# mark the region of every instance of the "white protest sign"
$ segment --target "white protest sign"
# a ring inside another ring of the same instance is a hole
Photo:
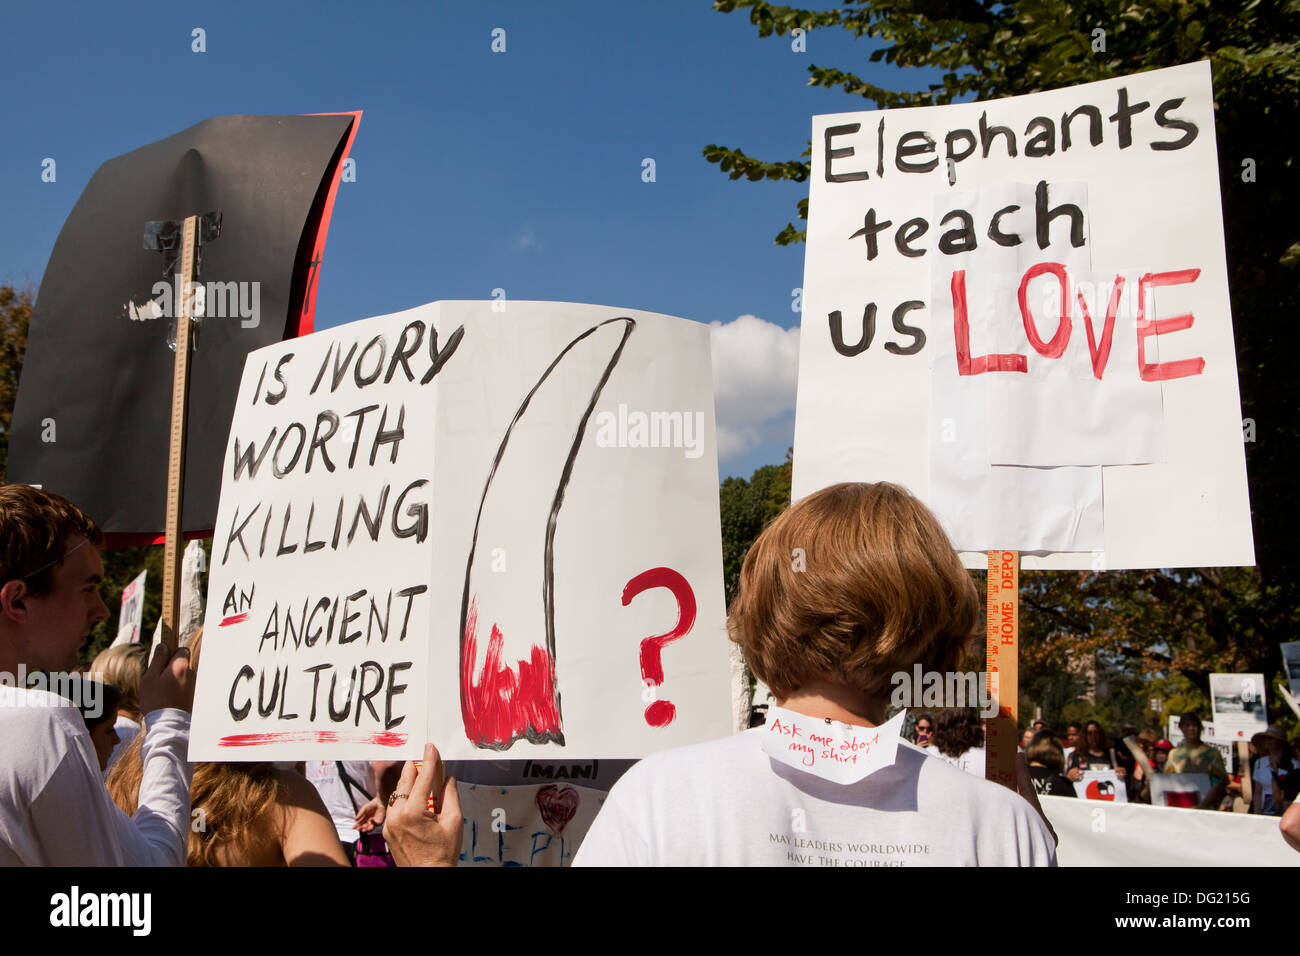
[[[1300,641],[1282,643],[1280,646],[1283,659],[1283,679],[1288,682],[1290,693],[1294,696],[1300,696]]]
[[[1211,789],[1211,782],[1208,773],[1161,773],[1150,776],[1152,806],[1195,808],[1208,797]]]
[[[1082,778],[1074,782],[1077,798],[1123,803],[1127,803],[1127,794],[1124,782],[1118,776],[1114,769],[1084,770]]]
[[[121,606],[118,631],[112,646],[139,642],[142,623],[145,588],[147,573],[145,569],[123,589],[121,597]]]
[[[1252,564],[1254,560],[1220,204],[1209,63],[1198,63],[1053,91],[986,102],[814,117],[809,226],[803,291],[793,493],[796,499],[838,481],[894,481],[912,490],[939,514],[968,567],[984,567],[988,549],[1020,549],[1025,568],[1090,569]]]
[[[840,784],[853,784],[881,768],[893,765],[906,711],[901,711],[893,718],[878,727],[864,727],[826,719],[819,720],[772,705],[768,710],[762,743],[762,750],[776,760],[794,768]]]
[[[729,733],[729,667],[724,625],[715,438],[707,326],[651,313],[558,303],[441,302],[292,340],[249,354],[231,430],[210,568],[208,609],[190,750],[192,760],[348,759],[417,756],[431,739],[449,760],[504,754],[516,759],[563,753],[590,758],[632,757]]]
[[[1236,674],[1214,673],[1209,674],[1215,738],[1225,741],[1247,740],[1267,728],[1267,716],[1265,682],[1262,674]]]
[[[605,791],[563,783],[520,786],[492,786],[460,783],[458,791],[465,827],[459,863],[464,866],[569,866],[606,797]]]

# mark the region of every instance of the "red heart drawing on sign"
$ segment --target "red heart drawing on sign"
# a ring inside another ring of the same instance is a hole
[[[565,828],[575,815],[581,798],[577,790],[568,786],[546,785],[538,791],[535,798],[543,820],[556,836],[561,836]]]

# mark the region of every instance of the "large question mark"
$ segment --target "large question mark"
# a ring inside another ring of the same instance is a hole
[[[665,645],[686,635],[692,629],[696,615],[696,601],[690,585],[682,575],[671,568],[659,567],[642,572],[629,580],[622,593],[622,604],[626,607],[640,593],[651,588],[662,587],[669,589],[676,599],[679,615],[676,625],[669,632],[643,639],[640,645],[640,666],[644,682],[652,686],[663,684],[662,649]],[[649,726],[664,727],[675,718],[676,706],[667,700],[655,700],[646,708],[644,716]]]

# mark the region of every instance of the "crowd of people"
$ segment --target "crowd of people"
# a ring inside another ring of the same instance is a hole
[[[431,742],[420,762],[188,763],[185,756],[195,681],[202,657],[202,634],[185,649],[160,645],[149,662],[139,647],[115,647],[99,655],[66,698],[7,679],[0,682],[0,865],[455,865],[461,853],[463,824],[457,785]],[[1118,754],[1096,722],[1068,730],[1065,747],[1047,727],[1035,727],[1017,764],[1017,793],[983,779],[983,728],[972,710],[953,710],[918,716],[915,746],[899,746],[893,762],[852,783],[837,782],[768,758],[760,727],[717,741],[657,753],[635,764],[614,784],[573,860],[578,865],[806,865],[1055,865],[1055,841],[1036,795],[1066,793],[1076,774],[1106,765],[1122,772],[1140,800],[1144,775]],[[935,517],[905,489],[884,484],[839,484],[802,499],[770,524],[747,554],[727,627],[755,675],[772,689],[779,707],[812,720],[871,727],[885,722],[892,675],[918,665],[929,671],[950,671],[962,659],[981,619],[980,596]],[[93,519],[59,496],[28,486],[0,486],[0,676],[72,671],[92,626],[109,615],[100,595],[102,537]],[[1277,782],[1263,795],[1259,812],[1282,813],[1285,837],[1300,850],[1300,818],[1288,806],[1297,776],[1286,741],[1265,733],[1254,777]],[[1139,733],[1157,769],[1215,768],[1216,751],[1199,742],[1199,722],[1190,714],[1178,749]],[[803,548],[807,561],[793,569],[788,555]]]
[[[1153,730],[1123,727],[1117,747],[1097,720],[1067,724],[1063,739],[1042,721],[1035,721],[1023,730],[1019,749],[1025,758],[1038,795],[1077,797],[1077,784],[1089,770],[1112,770],[1124,787],[1127,803],[1152,804],[1155,774],[1205,774],[1210,788],[1189,805],[1202,810],[1243,810],[1249,813],[1283,817],[1300,792],[1300,773],[1293,747],[1279,727],[1274,725],[1254,735],[1248,744],[1246,761],[1229,769],[1219,748],[1201,739],[1204,726],[1197,712],[1186,712],[1178,719],[1183,742],[1176,746]],[[918,747],[930,749],[937,757],[981,776],[984,772],[983,725],[974,708],[961,707],[921,713],[914,718],[912,738]],[[1244,787],[1243,778],[1252,782]]]

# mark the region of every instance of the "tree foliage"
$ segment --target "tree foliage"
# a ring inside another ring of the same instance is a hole
[[[748,549],[769,521],[781,513],[790,504],[792,465],[788,454],[786,464],[759,467],[748,480],[731,476],[724,480],[720,488],[720,504],[725,592],[728,605],[736,595],[741,567]]]
[[[4,474],[7,457],[8,439],[33,305],[33,296],[31,290],[26,288],[18,289],[7,285],[0,287],[0,477]]]

